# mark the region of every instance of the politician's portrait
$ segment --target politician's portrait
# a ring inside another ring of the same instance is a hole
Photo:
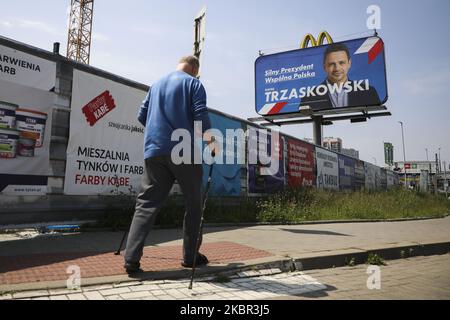
[[[326,75],[326,79],[321,83],[316,86],[308,88],[301,102],[302,107],[308,105],[313,111],[337,108],[347,107],[366,106],[379,105],[380,101],[379,96],[374,87],[370,85],[370,79],[351,79],[349,75],[352,67],[352,60],[349,49],[345,44],[340,43],[328,45],[323,56],[323,69]]]

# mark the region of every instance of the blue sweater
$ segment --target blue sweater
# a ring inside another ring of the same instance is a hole
[[[200,81],[184,72],[180,71],[175,71],[162,78],[151,87],[148,94],[139,110],[138,118],[139,122],[145,126],[144,153],[144,160],[156,156],[170,155],[173,147],[179,143],[179,141],[171,141],[171,137],[174,130],[181,128],[188,130],[192,137],[191,146],[193,146],[194,128],[194,121],[202,121],[203,132],[211,128],[210,120],[208,114],[206,93],[204,88]]]

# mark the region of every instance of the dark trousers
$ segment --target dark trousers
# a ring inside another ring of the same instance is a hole
[[[193,262],[194,253],[197,252],[195,247],[199,231],[202,213],[202,165],[185,164],[177,165],[172,163],[170,156],[161,156],[159,157],[150,158],[145,161],[145,170],[142,180],[141,190],[137,198],[135,212],[127,241],[125,256],[125,262],[139,262],[143,254],[143,250],[147,236],[154,224],[157,215],[168,196],[175,180],[177,180],[183,193],[185,200],[186,211],[184,216],[183,233],[183,256],[184,262],[189,263]]]

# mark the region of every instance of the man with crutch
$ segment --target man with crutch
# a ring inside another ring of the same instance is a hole
[[[142,180],[141,189],[136,201],[136,206],[127,241],[124,259],[125,263],[124,267],[129,274],[141,271],[140,263],[146,238],[154,223],[158,213],[167,198],[175,180],[177,180],[184,195],[186,208],[183,227],[183,266],[191,268],[195,266],[206,265],[208,261],[207,257],[198,252],[201,242],[197,245],[197,238],[200,231],[203,204],[202,199],[202,163],[194,164],[194,152],[196,147],[194,141],[194,123],[202,122],[202,134],[211,127],[206,103],[207,99],[205,89],[197,77],[200,65],[198,59],[194,56],[187,56],[180,60],[177,70],[158,80],[151,88],[139,111],[138,119],[145,127],[144,150],[145,168]],[[175,164],[171,156],[173,147],[180,142],[171,140],[172,134],[177,129],[183,129],[189,131],[191,139],[191,163]]]

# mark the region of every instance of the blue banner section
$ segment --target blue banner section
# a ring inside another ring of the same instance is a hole
[[[256,159],[258,159],[257,164],[248,164],[248,193],[253,194],[272,194],[283,190],[285,185],[285,176],[283,150],[283,143],[281,143],[281,137],[275,144],[273,148],[272,146],[271,135],[263,134],[255,129],[249,131],[249,145],[252,145],[257,146],[257,150],[251,150],[250,146],[248,148],[249,159],[252,159],[251,153],[253,154],[257,153]],[[278,152],[279,160],[277,165],[272,164],[264,165],[260,159],[261,154],[264,153],[274,161],[274,152]],[[270,171],[272,166],[275,168],[274,171]],[[251,140],[256,141],[251,144]]]
[[[370,37],[321,46],[262,56],[255,61],[255,79],[256,111],[262,115],[271,115],[298,112],[303,109],[309,108],[315,111],[349,107],[381,105],[387,101],[387,91],[384,44],[380,37]]]
[[[346,191],[350,191],[354,190],[355,186],[355,171],[356,159],[350,158],[350,157],[339,154],[339,174],[340,190]]]
[[[238,164],[237,157],[237,145],[236,143],[237,139],[234,139],[234,159],[233,164],[226,164],[226,155],[224,151],[217,155],[217,157],[221,157],[214,166],[212,174],[212,180],[209,195],[214,196],[241,196],[241,179],[242,169],[244,168],[244,164]],[[210,112],[209,114],[212,126],[213,129],[219,130],[223,137],[222,150],[225,148],[226,137],[226,130],[229,129],[233,130],[238,129],[242,129],[241,123],[219,115]],[[207,182],[210,165],[203,164],[203,181],[205,186]]]

